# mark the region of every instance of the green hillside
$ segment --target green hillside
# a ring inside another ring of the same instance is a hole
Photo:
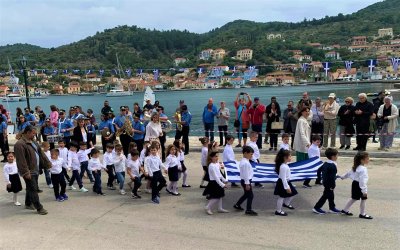
[[[223,48],[227,51],[228,55],[222,63],[230,65],[236,62],[229,57],[234,56],[237,50],[248,47],[254,49],[254,60],[246,63],[251,64],[270,63],[274,60],[290,62],[288,49],[302,49],[304,53],[311,55],[317,60],[322,60],[325,52],[305,45],[309,42],[317,42],[330,45],[335,43],[348,46],[352,36],[360,35],[375,36],[379,28],[392,27],[395,34],[400,34],[400,0],[387,0],[367,7],[355,13],[347,15],[340,14],[332,17],[327,17],[317,20],[307,20],[297,23],[276,22],[260,23],[243,20],[237,20],[203,34],[175,30],[167,31],[161,31],[145,29],[134,26],[119,26],[112,29],[108,29],[74,43],[54,48],[48,49],[26,44],[20,44],[0,46],[0,68],[3,70],[7,68],[7,57],[14,62],[24,54],[30,61],[30,67],[53,68],[68,68],[77,67],[83,69],[113,68],[116,64],[115,54],[118,53],[120,61],[123,67],[138,67],[147,68],[158,67],[168,68],[173,66],[173,59],[177,57],[184,57],[190,59],[184,66],[196,66],[199,62],[198,55],[201,50],[207,48]],[[267,33],[279,33],[283,35],[283,40],[267,40]],[[347,51],[343,51],[345,58]]]

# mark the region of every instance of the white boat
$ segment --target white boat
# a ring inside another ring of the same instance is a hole
[[[6,102],[19,102],[21,99],[21,95],[19,94],[9,94],[1,99],[3,100],[1,101]]]
[[[147,105],[146,104],[146,101],[147,99],[150,100],[150,103],[153,104],[155,103],[155,95],[152,89],[148,86],[147,86],[145,90],[143,101],[143,106]]]
[[[81,92],[77,94],[79,95],[77,96],[94,96],[94,93],[86,92]]]
[[[122,89],[113,89],[105,95],[107,96],[105,97],[116,97],[127,96],[131,96],[133,95],[132,91],[125,91]]]

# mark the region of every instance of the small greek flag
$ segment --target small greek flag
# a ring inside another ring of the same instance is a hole
[[[74,69],[73,72],[75,74],[77,74],[81,71],[78,69]]]
[[[400,58],[391,58],[391,62],[394,72],[397,72],[399,66],[400,60]]]
[[[306,179],[313,179],[317,178],[317,170],[324,163],[317,157],[315,157],[310,159],[302,161],[292,163],[288,164],[290,168],[291,172],[291,181],[302,181]],[[270,183],[274,183],[278,180],[278,176],[275,171],[275,164],[255,163],[251,163],[253,168],[253,175],[252,182]],[[224,162],[225,168],[229,182],[240,182],[240,177],[239,162]]]
[[[86,75],[92,74],[90,73],[93,72],[89,69],[90,70],[86,70]]]
[[[47,72],[47,70],[45,69],[43,69],[41,70],[43,74],[46,74]]]
[[[377,60],[375,59],[370,59],[366,62],[368,62],[369,73],[372,74],[375,67],[377,63]]]
[[[100,69],[99,72],[100,76],[103,76],[105,71],[102,69]]]
[[[202,74],[202,70],[204,70],[202,68],[198,68],[198,72],[196,73],[201,74]]]
[[[112,72],[113,75],[117,75],[118,73],[119,72],[115,69],[113,69]]]
[[[303,72],[306,72],[308,68],[309,64],[307,63],[302,63],[301,66]]]
[[[256,67],[257,66],[250,66],[247,68],[251,71],[254,71]]]
[[[126,69],[125,72],[129,78],[130,76],[131,78],[131,73],[132,73],[131,69]]]
[[[53,70],[52,74],[55,75],[57,75],[58,74],[58,70]]]
[[[351,61],[345,61],[345,67],[348,74],[350,74],[352,66],[352,64],[355,62]]]
[[[140,76],[142,75],[143,71],[143,69],[138,69],[137,71],[137,75]]]
[[[68,74],[68,70],[66,69],[64,69],[63,72],[64,74]]]
[[[153,72],[154,76],[154,80],[157,81],[158,81],[159,75],[159,73],[158,69],[154,69]]]
[[[325,73],[326,78],[328,75],[328,71],[330,70],[331,64],[330,62],[324,62],[323,65]]]

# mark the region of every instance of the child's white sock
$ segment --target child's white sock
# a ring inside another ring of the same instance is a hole
[[[293,196],[291,197],[285,198],[284,200],[284,204],[287,205],[291,205],[292,199],[293,201]]]
[[[277,201],[277,205],[276,210],[277,212],[281,212],[282,211],[283,201],[284,203],[284,198],[280,197],[279,197]]]
[[[356,200],[350,198],[349,200],[343,209],[345,212],[348,212],[350,208],[356,201]]]
[[[361,215],[365,215],[366,200],[361,200],[360,205],[360,213]]]
[[[183,174],[183,185],[187,185],[186,180],[187,182],[187,170],[181,174]]]
[[[215,205],[216,204],[218,203],[219,199],[210,199],[206,207],[206,209],[211,211],[212,209]]]

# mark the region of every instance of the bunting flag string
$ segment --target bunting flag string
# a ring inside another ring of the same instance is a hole
[[[400,59],[400,58],[396,58],[394,57],[390,59],[394,72],[397,73],[398,67],[399,67]]]
[[[350,74],[352,66],[352,64],[355,62],[351,61],[345,61],[345,67],[348,74]]]
[[[366,62],[368,62],[369,73],[372,74],[375,67],[377,63],[377,60],[375,59],[370,59]]]
[[[309,64],[307,63],[302,63],[301,66],[303,72],[306,72],[308,68]]]

